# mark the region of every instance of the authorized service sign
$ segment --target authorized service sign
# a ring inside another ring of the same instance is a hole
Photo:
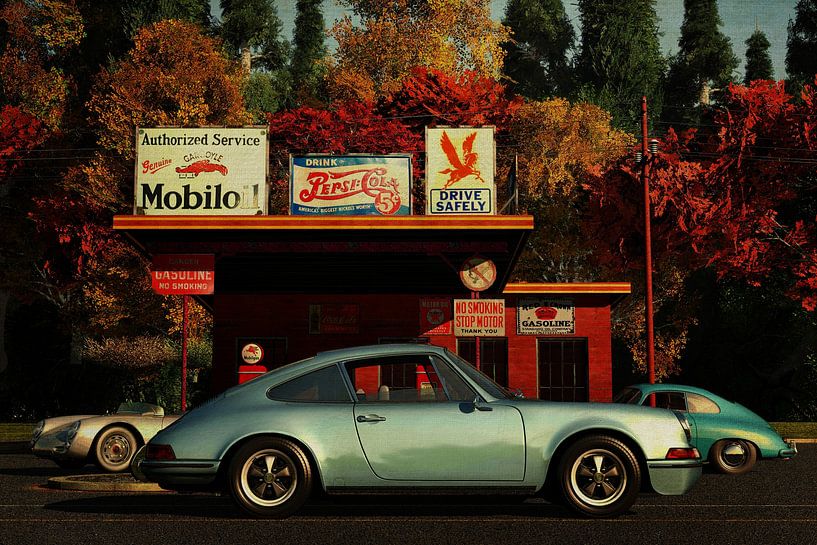
[[[220,128],[138,128],[136,134],[135,196],[134,214],[142,215],[250,215],[265,214],[267,210],[267,190],[268,144],[266,127]]]
[[[458,214],[496,214],[496,193],[494,181],[495,163],[494,127],[474,128],[440,128],[426,128],[426,213],[433,215]]]
[[[571,335],[575,333],[575,304],[573,300],[566,298],[520,298],[518,302],[517,321],[517,333],[523,335]]]
[[[411,188],[412,172],[410,155],[352,155],[348,156],[310,155],[306,156],[292,156],[290,160],[290,212],[294,215],[374,215],[391,216],[411,214]]]
[[[501,299],[454,299],[454,335],[465,337],[480,337],[505,336],[505,301]]]

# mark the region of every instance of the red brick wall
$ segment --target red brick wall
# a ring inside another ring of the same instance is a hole
[[[415,295],[367,295],[317,295],[288,294],[216,295],[215,299],[213,390],[219,392],[237,383],[237,357],[236,338],[241,337],[287,337],[287,361],[295,361],[325,350],[376,343],[383,337],[419,337],[419,297]],[[575,296],[576,337],[588,339],[589,363],[589,400],[594,401],[610,401],[612,396],[612,379],[609,299],[604,296],[584,296]],[[508,339],[509,387],[521,389],[527,397],[537,398],[536,336],[516,335],[516,296],[506,296],[506,335]],[[308,334],[309,304],[359,304],[358,333],[313,335]],[[456,351],[456,337],[451,335],[430,337],[433,344]]]

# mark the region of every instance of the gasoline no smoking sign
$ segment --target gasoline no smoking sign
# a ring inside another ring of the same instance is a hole
[[[496,279],[496,265],[489,259],[476,255],[465,260],[460,270],[460,278],[466,288],[472,291],[484,291],[491,287]]]

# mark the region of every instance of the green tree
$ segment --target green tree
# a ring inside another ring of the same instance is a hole
[[[182,20],[196,24],[205,29],[209,29],[212,23],[210,13],[210,5],[209,0],[128,0],[122,4],[120,9],[129,36],[133,35],[142,27],[162,20],[171,19]]]
[[[747,47],[744,83],[748,85],[755,80],[762,79],[767,80],[773,78],[773,71],[772,62],[768,52],[770,44],[765,34],[761,30],[757,29],[745,42]]]
[[[661,111],[662,86],[666,63],[660,52],[655,0],[579,0],[579,9],[581,20],[581,44],[576,66],[579,85],[576,94],[577,100],[592,102],[613,114],[614,125],[629,131],[636,130],[641,97],[647,95],[654,116]]]
[[[275,70],[284,66],[286,61],[288,46],[287,42],[280,37],[282,26],[275,7],[270,0],[221,0],[222,18],[221,29],[223,40],[240,56],[243,69],[248,75],[253,67],[253,60],[259,66],[268,70]]]
[[[733,73],[738,65],[738,59],[733,53],[730,40],[718,29],[722,24],[718,11],[716,0],[684,0],[684,20],[681,27],[678,54],[671,58],[665,96],[668,104],[673,106],[672,116],[696,123],[699,115],[696,105],[707,106],[710,102],[710,94],[713,88],[723,89],[733,78]]]
[[[323,15],[321,9],[321,0],[298,0],[296,7],[296,13],[293,41],[293,49],[289,69],[291,80],[299,104],[310,98],[325,98],[325,92],[321,89],[326,70],[326,65],[322,62],[327,53],[325,42],[325,31]]]
[[[799,0],[795,8],[795,21],[789,20],[788,28],[787,49],[785,64],[788,76],[795,87],[799,87],[806,83],[813,82],[817,69],[817,0]]]
[[[574,47],[575,35],[572,25],[566,15],[562,0],[510,0],[506,7],[503,23],[513,31],[513,40],[502,45],[506,52],[504,72],[512,80],[511,89],[521,95],[536,99],[541,99],[559,94],[563,95],[571,89],[571,74],[568,59],[568,52]]]

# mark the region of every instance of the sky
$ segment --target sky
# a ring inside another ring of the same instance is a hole
[[[797,0],[718,0],[719,13],[724,24],[720,29],[731,39],[733,51],[741,62],[737,72],[737,79],[742,80],[744,72],[743,65],[746,48],[745,41],[754,32],[756,25],[765,33],[771,44],[769,52],[773,63],[775,79],[785,78],[785,57],[788,20],[794,18],[794,10]],[[683,16],[683,0],[656,0],[656,10],[662,35],[660,39],[662,49],[665,54],[675,54]],[[284,36],[291,38],[295,15],[295,0],[276,0],[278,12],[284,27]],[[324,18],[328,27],[337,19],[350,12],[336,0],[323,0]],[[563,0],[566,12],[578,31],[579,20],[576,0]],[[491,0],[492,17],[500,21],[503,17],[507,0]],[[214,6],[213,13],[218,13],[218,0],[210,0]]]

